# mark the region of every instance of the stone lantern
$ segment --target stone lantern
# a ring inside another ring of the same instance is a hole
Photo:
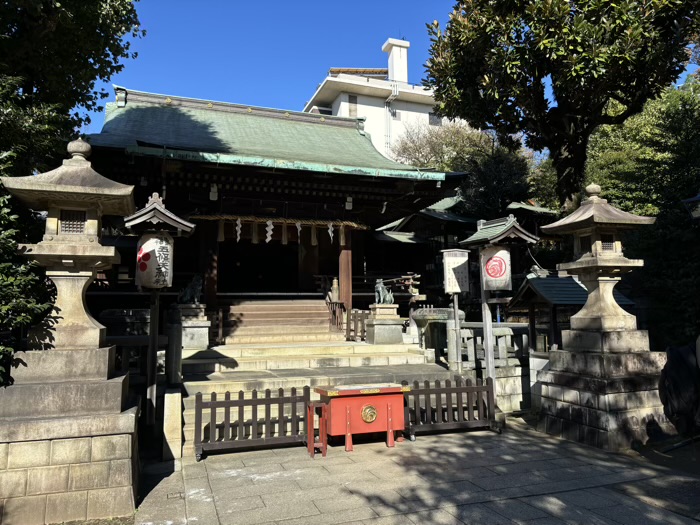
[[[586,288],[589,295],[584,307],[571,318],[571,330],[599,330],[603,331],[636,330],[636,318],[621,308],[614,299],[613,289],[624,273],[643,266],[643,261],[625,258],[619,234],[624,230],[655,223],[655,218],[634,215],[615,208],[599,197],[601,190],[600,186],[591,183],[586,189],[588,197],[574,213],[555,223],[542,227],[543,231],[549,234],[574,234],[574,254],[577,260],[558,265],[558,269],[577,276]]]
[[[636,317],[620,308],[613,295],[613,289],[621,274],[643,266],[643,261],[629,259],[624,256],[620,235],[623,230],[653,223],[655,218],[636,216],[613,207],[600,197],[600,186],[593,184],[586,188],[588,197],[576,211],[567,217],[541,229],[548,234],[574,234],[575,261],[558,265],[558,269],[577,276],[588,291],[587,303],[570,320],[571,330],[562,330],[562,348],[549,351],[549,370],[539,370],[537,377],[543,395],[538,429],[554,435],[611,450],[621,450],[631,447],[636,442],[645,442],[656,432],[675,432],[665,416],[658,394],[659,375],[667,357],[664,352],[649,352],[648,332],[637,329]]]
[[[43,328],[30,334],[32,346],[36,344],[43,348],[100,348],[104,346],[105,328],[90,315],[85,306],[85,292],[94,279],[97,271],[109,268],[120,260],[115,248],[100,245],[101,219],[103,215],[127,216],[134,212],[133,187],[111,181],[94,171],[87,159],[92,149],[88,143],[79,139],[68,144],[68,152],[71,156],[59,168],[36,176],[10,177],[0,179],[11,194],[32,210],[48,210],[44,236],[40,243],[19,246],[25,256],[45,267],[47,275],[57,287],[55,305]]]
[[[97,273],[120,259],[114,248],[100,245],[101,219],[103,215],[128,215],[134,211],[133,187],[113,182],[95,172],[87,158],[91,147],[80,139],[67,146],[71,157],[55,170],[34,176],[0,179],[11,194],[33,210],[47,210],[46,230],[40,243],[20,246],[26,256],[44,266],[56,287],[55,305],[44,326],[30,332],[31,350],[14,353],[13,383],[0,391],[0,507],[5,504],[4,517],[15,523],[58,523],[133,515],[137,482],[137,407],[128,407],[128,375],[119,375],[115,368],[115,348],[104,346],[105,329],[85,309],[85,292]],[[32,484],[21,480],[40,480]]]

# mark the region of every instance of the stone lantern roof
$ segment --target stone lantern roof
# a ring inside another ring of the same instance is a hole
[[[653,217],[639,216],[618,209],[608,204],[607,200],[599,197],[601,190],[600,186],[596,184],[590,184],[585,190],[588,196],[577,210],[568,216],[554,223],[541,227],[542,231],[546,233],[569,234],[598,226],[612,227],[612,229],[628,229],[643,225],[653,224],[657,220]]]
[[[22,177],[1,177],[0,181],[10,192],[24,204],[34,210],[47,210],[51,207],[71,204],[89,208],[93,207],[98,208],[100,214],[124,216],[134,213],[133,186],[117,183],[101,175],[91,168],[91,164],[87,159],[91,152],[91,145],[79,138],[69,143],[67,149],[72,158],[63,161],[63,165],[58,168],[42,174]]]

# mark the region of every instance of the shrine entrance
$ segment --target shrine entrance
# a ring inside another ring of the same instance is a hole
[[[288,227],[285,242],[281,238],[280,227],[276,228],[269,242],[265,242],[265,231],[263,227],[254,239],[248,225],[248,232],[241,232],[241,236],[238,240],[234,231],[232,236],[229,227],[224,228],[224,240],[219,243],[218,257],[219,267],[217,288],[219,294],[282,295],[305,295],[314,294],[321,298],[326,291],[325,281],[339,276],[339,259],[340,247],[337,232],[332,240],[326,230],[318,228],[314,233],[308,226],[302,228],[299,233],[295,227]]]

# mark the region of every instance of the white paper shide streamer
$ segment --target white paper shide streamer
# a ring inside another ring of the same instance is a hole
[[[236,242],[240,242],[241,235],[242,229],[242,224],[240,219],[239,217],[236,221],[236,229],[235,227],[236,235]]]
[[[266,235],[265,242],[268,243],[271,241],[274,228],[273,222],[269,219],[266,223]]]
[[[328,232],[330,239],[331,243],[333,242],[334,234],[333,224],[329,222],[328,227]]]

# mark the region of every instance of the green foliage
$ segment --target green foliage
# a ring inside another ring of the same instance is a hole
[[[583,181],[588,139],[598,125],[619,123],[640,111],[646,101],[657,96],[679,76],[688,60],[687,47],[700,28],[700,0],[624,0],[617,2],[602,0],[466,0],[457,2],[444,32],[436,22],[428,26],[432,42],[425,83],[434,88],[439,113],[444,116],[465,118],[473,127],[495,130],[500,136],[524,131],[528,146],[537,151],[548,149],[557,172],[557,192],[560,203],[579,190]]]
[[[645,267],[630,275],[630,279],[650,300],[648,321],[651,334],[659,349],[669,344],[687,343],[700,332],[700,304],[697,299],[700,293],[700,225],[692,222],[681,201],[697,194],[700,184],[700,131],[697,124],[700,120],[700,86],[691,80],[680,89],[668,89],[661,98],[647,103],[643,112],[629,119],[622,125],[601,127],[591,139],[586,178],[601,185],[604,197],[614,205],[634,213],[657,216],[657,224],[630,235],[626,243],[626,252],[629,257],[645,259]]]
[[[107,96],[106,91],[95,91],[96,80],[105,81],[123,68],[122,60],[136,55],[130,52],[129,38],[141,37],[134,2],[130,0],[19,0],[11,2],[0,2],[0,176],[26,176],[55,166],[66,139],[74,135],[77,127],[89,122],[87,112],[97,109],[100,100]],[[0,187],[0,386],[9,384],[14,351],[19,347],[19,340],[23,330],[40,319],[50,305],[49,288],[41,270],[16,253],[18,242],[37,242],[41,223],[33,214],[8,196],[4,188]]]
[[[398,161],[421,167],[432,167],[445,171],[462,172],[466,174],[464,181],[460,187],[460,193],[464,203],[463,213],[481,219],[493,219],[507,215],[506,207],[510,202],[524,200],[527,196],[527,177],[529,169],[528,159],[522,150],[514,151],[501,145],[488,133],[477,131],[461,122],[452,122],[441,126],[407,126],[405,134],[398,141],[393,152]]]
[[[19,334],[44,314],[49,307],[45,282],[35,266],[17,254],[17,244],[19,217],[13,214],[8,206],[9,194],[0,195],[0,387],[10,383],[12,356],[17,347],[17,342]]]
[[[534,164],[528,177],[529,196],[536,200],[538,205],[555,211],[559,208],[559,204],[556,191],[557,177],[556,169],[554,168],[552,160],[548,158]]]
[[[130,51],[131,42],[126,37],[137,38],[144,33],[140,30],[134,0],[17,0],[10,2],[0,2],[0,74],[20,78],[22,94],[28,97],[28,104],[35,105],[40,103],[54,105],[58,113],[67,117],[65,131],[72,132],[73,128],[90,122],[86,112],[97,109],[100,101],[108,95],[105,90],[95,91],[96,80],[106,81],[123,69],[123,60],[137,55]]]

